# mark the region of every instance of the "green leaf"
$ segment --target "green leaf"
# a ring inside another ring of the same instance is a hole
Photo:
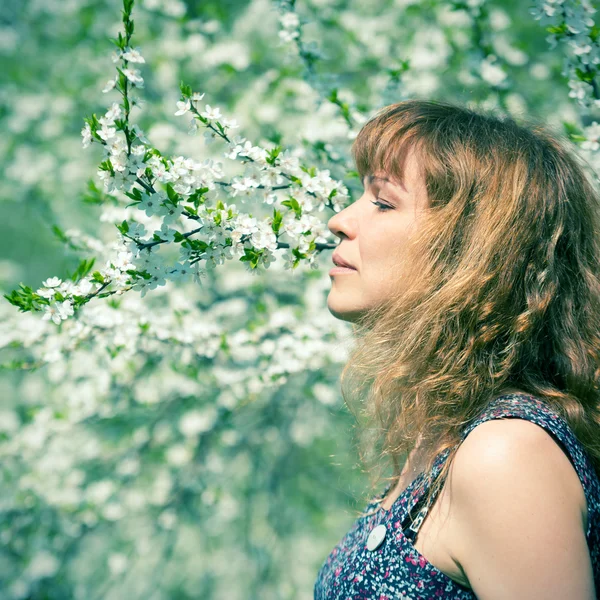
[[[576,123],[571,122],[567,121],[563,121],[562,123],[565,131],[568,135],[575,134],[582,134],[582,131]]]
[[[562,23],[561,25],[557,26],[550,26],[546,27],[546,31],[551,34],[553,34],[559,36],[568,33],[568,28],[566,23]]]
[[[3,294],[4,298],[6,298],[8,302],[19,308],[21,312],[25,312],[37,309],[36,303],[39,304],[49,304],[48,300],[39,296],[33,292],[32,288],[26,286],[22,283],[19,283],[21,290],[13,290],[9,295]]]
[[[592,70],[587,70],[585,71],[579,68],[576,68],[575,71],[580,80],[591,84],[593,82],[596,75],[596,71]]]
[[[203,197],[203,194],[210,190],[208,187],[197,188],[188,198],[188,201],[192,202],[197,209],[201,205],[199,204],[204,204],[205,201]],[[197,215],[197,211],[193,214]]]
[[[196,216],[198,215],[198,209],[189,205],[183,205],[183,208],[188,212]]]
[[[86,276],[90,271],[95,262],[95,258],[88,259],[90,260],[83,259],[79,264],[77,268],[69,278],[76,283]]]
[[[187,98],[187,97],[191,97],[193,92],[191,86],[187,85],[182,81],[180,83],[180,89],[182,94]]]
[[[119,230],[121,234],[126,235],[129,231],[129,226],[127,220],[123,220],[121,224],[116,224],[117,229]]]
[[[335,103],[338,101],[338,92],[337,88],[333,88],[335,89],[332,89],[327,99],[332,102]]]
[[[282,147],[280,146],[276,146],[268,152],[268,155],[266,159],[267,163],[273,166],[275,163],[277,158],[281,152],[282,151]]]
[[[128,197],[137,201],[141,201],[142,199],[142,191],[138,187],[134,188],[130,191],[124,192]]]
[[[294,197],[290,196],[288,200],[283,201],[281,204],[290,208],[293,210],[297,218],[300,218],[302,215],[302,209],[299,204],[297,200]]]
[[[105,284],[105,280],[101,273],[99,271],[95,271],[92,276],[93,281],[95,281],[101,284]]]
[[[278,234],[282,224],[283,216],[281,212],[280,212],[275,208],[274,207],[273,214],[272,229],[275,234]]]
[[[305,172],[311,176],[311,177],[315,177],[316,175],[316,167],[314,166],[310,167],[300,166],[301,170]],[[299,180],[300,182],[302,181],[300,180]]]
[[[81,196],[82,203],[88,204],[101,205],[109,202],[114,205],[118,205],[118,199],[113,195],[106,193],[98,187],[92,179],[88,179],[87,186],[88,191]],[[106,171],[110,169],[102,169]]]
[[[225,333],[221,333],[220,338],[220,349],[226,352],[230,349],[229,345],[227,341],[227,338]]]
[[[52,228],[53,233],[54,233],[59,240],[64,243],[69,243],[70,241],[69,239],[64,233],[57,225],[53,225]]]
[[[110,171],[113,176],[114,176],[114,170],[112,164],[110,160],[106,160],[101,163],[100,164],[98,168],[101,170],[106,171]]]
[[[175,205],[177,205],[180,199],[179,195],[175,191],[171,183],[167,183],[166,186],[167,195],[170,201]]]

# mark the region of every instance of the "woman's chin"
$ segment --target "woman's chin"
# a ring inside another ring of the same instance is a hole
[[[347,309],[335,305],[335,304],[328,301],[327,305],[328,309],[333,316],[338,319],[352,323],[356,323],[362,313],[362,311]]]

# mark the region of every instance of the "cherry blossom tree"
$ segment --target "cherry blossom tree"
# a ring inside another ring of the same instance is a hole
[[[42,218],[36,227],[9,228],[19,252],[0,263],[5,302],[1,307],[5,403],[0,421],[0,452],[3,458],[0,587],[2,598],[310,598],[318,566],[354,518],[347,507],[360,508],[362,477],[354,472],[353,417],[342,404],[337,381],[352,330],[326,311],[330,254],[337,241],[327,229],[327,219],[353,199],[360,186],[348,153],[351,141],[375,109],[409,97],[448,98],[513,114],[537,113],[565,132],[594,172],[598,166],[600,93],[596,76],[600,57],[595,11],[587,0],[568,0],[531,4],[476,0],[445,2],[316,2],[186,3],[175,0],[57,2],[31,0],[7,9],[0,51],[7,63],[18,56],[31,73],[11,72],[0,99],[7,140],[0,144],[5,164],[1,198],[7,215],[23,215],[26,200]],[[26,249],[35,245],[43,232],[52,232],[66,259],[56,251],[38,282],[27,270]],[[37,81],[54,72],[42,91]]]

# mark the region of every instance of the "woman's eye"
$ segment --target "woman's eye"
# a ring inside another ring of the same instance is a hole
[[[379,211],[383,212],[387,210],[391,210],[393,207],[390,206],[382,203],[381,202],[377,202],[371,201],[371,203],[377,206]]]

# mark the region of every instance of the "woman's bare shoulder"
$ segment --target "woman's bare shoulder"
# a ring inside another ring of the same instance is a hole
[[[590,582],[591,564],[585,536],[586,500],[580,480],[568,457],[548,432],[534,423],[523,419],[494,419],[480,424],[472,430],[457,450],[449,479],[453,528],[455,533],[452,550],[453,557],[461,565],[475,592],[483,597],[499,582],[503,582],[508,596],[530,590],[532,597],[543,597],[546,590],[564,590],[563,597],[584,597]]]

